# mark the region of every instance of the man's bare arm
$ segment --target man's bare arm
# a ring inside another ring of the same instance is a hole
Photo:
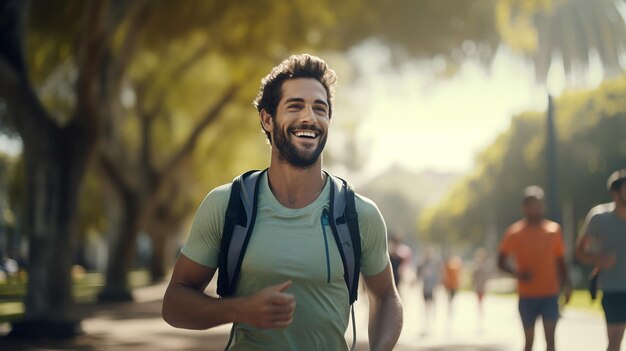
[[[506,272],[512,275],[516,278],[523,281],[527,281],[531,279],[531,277],[530,273],[526,272],[520,272],[516,270],[511,267],[508,261],[509,256],[501,252],[500,251],[498,258],[498,266],[501,270]]]
[[[563,256],[557,258],[557,267],[559,275],[561,286],[563,288],[563,292],[565,297],[565,303],[568,303],[571,297],[572,292],[572,288],[571,281],[568,269]]]
[[[374,351],[385,350],[392,350],[397,342],[401,332],[403,323],[403,312],[402,305],[393,281],[392,271],[390,262],[387,266],[380,274],[363,278],[368,292],[370,309],[369,314],[369,338],[370,350]]]
[[[591,265],[595,267],[599,267],[605,269],[613,267],[615,263],[615,255],[607,254],[594,254],[589,252],[589,248],[591,244],[592,240],[590,236],[586,234],[581,235],[577,242],[575,254],[575,258],[580,262],[584,264]]]
[[[286,282],[266,288],[250,296],[234,298],[214,298],[204,294],[204,290],[215,274],[216,269],[200,265],[181,254],[177,261],[163,300],[162,315],[164,320],[169,324],[177,328],[194,329],[206,329],[231,322],[241,322],[253,325],[260,328],[285,328],[291,323],[295,306],[294,296],[283,292],[290,286],[291,282]]]

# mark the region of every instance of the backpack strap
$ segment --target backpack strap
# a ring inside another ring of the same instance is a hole
[[[330,209],[331,215],[330,222],[341,257],[344,268],[344,279],[348,288],[350,304],[354,303],[358,297],[358,290],[361,256],[361,241],[355,202],[355,194],[350,184],[344,180],[326,173],[331,181],[330,198]]]
[[[258,185],[262,175],[265,171],[253,170],[255,171],[249,171],[235,178],[232,182],[230,196],[226,212],[220,247],[218,267],[218,282],[217,293],[222,297],[232,296],[235,291],[243,257],[249,241],[254,225],[256,214],[256,207],[258,195]]]

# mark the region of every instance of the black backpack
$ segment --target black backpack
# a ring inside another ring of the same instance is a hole
[[[226,213],[220,248],[218,267],[217,293],[222,297],[228,297],[233,295],[236,289],[243,258],[253,230],[256,216],[259,184],[264,171],[253,170],[240,175],[233,180]],[[355,200],[355,194],[349,183],[342,179],[326,173],[331,182],[329,210],[330,214],[329,222],[339,251],[344,269],[344,278],[349,294],[350,306],[357,299],[361,254],[361,242]],[[354,310],[352,308],[353,336],[355,336]]]

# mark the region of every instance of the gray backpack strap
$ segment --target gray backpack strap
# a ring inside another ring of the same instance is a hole
[[[264,171],[249,171],[235,178],[231,190],[231,194],[227,209],[220,251],[220,257],[218,279],[218,294],[223,297],[234,295],[243,258],[253,228],[256,215],[256,204],[258,192],[258,184]]]
[[[244,246],[247,246],[247,242],[253,226],[254,220],[253,212],[255,212],[256,198],[255,188],[262,171],[257,171],[243,178],[243,183],[240,196],[246,216],[246,222],[244,227],[240,224],[236,224],[233,230],[231,241],[228,250],[228,266],[235,268],[227,270],[229,280],[231,283],[234,294],[234,289],[237,283],[240,267],[243,257]]]
[[[348,183],[343,179],[327,174],[332,183],[330,194],[331,227],[337,243],[344,267],[344,279],[348,288],[350,303],[351,304],[357,299],[358,285],[360,266],[361,246],[358,224],[358,218],[354,203],[354,192]]]

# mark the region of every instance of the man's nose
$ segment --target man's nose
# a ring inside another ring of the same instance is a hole
[[[300,117],[300,121],[305,123],[314,124],[315,124],[316,120],[314,111],[312,106],[308,106],[303,109],[303,110]]]

